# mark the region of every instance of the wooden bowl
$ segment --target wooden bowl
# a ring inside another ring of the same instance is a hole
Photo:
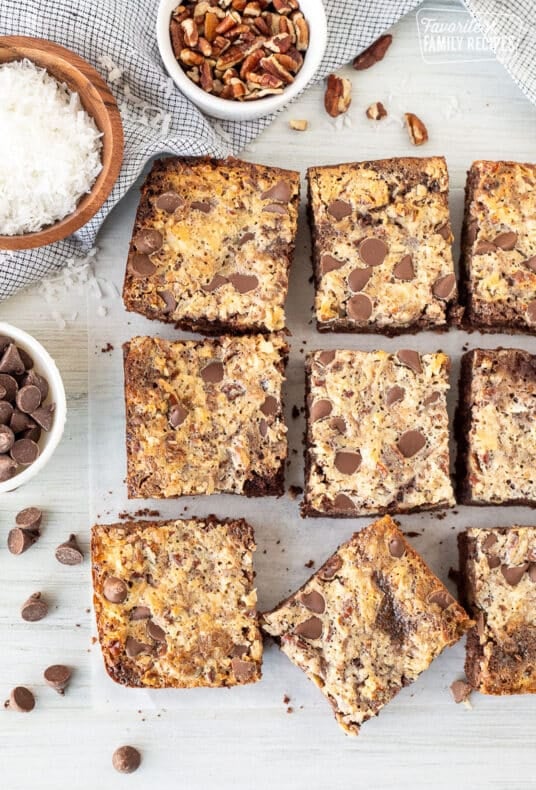
[[[122,162],[124,145],[122,124],[117,104],[107,85],[97,71],[78,55],[59,45],[43,39],[19,36],[2,36],[0,40],[0,64],[26,58],[49,72],[55,79],[66,84],[69,89],[78,93],[83,107],[94,120],[102,135],[102,168],[90,192],[81,198],[75,211],[61,220],[39,231],[20,235],[0,235],[0,250],[18,250],[39,247],[61,240],[72,234],[90,220],[100,208],[108,196],[119,174]]]

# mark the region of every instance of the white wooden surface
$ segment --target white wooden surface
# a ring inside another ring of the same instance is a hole
[[[536,732],[536,698],[489,699],[474,694],[472,711],[452,703],[447,686],[464,671],[462,644],[447,652],[354,740],[343,736],[321,694],[274,648],[267,649],[263,681],[255,687],[233,690],[142,694],[113,687],[102,671],[90,607],[89,561],[77,569],[57,565],[52,550],[73,530],[88,553],[89,526],[95,518],[111,521],[125,507],[132,512],[145,503],[127,503],[124,495],[120,343],[135,332],[170,334],[170,330],[125,313],[112,285],[119,288],[137,196],[134,190],[112,214],[100,235],[96,270],[103,294],[102,300],[82,290],[61,294],[51,306],[35,288],[0,305],[0,316],[32,332],[47,345],[63,372],[70,406],[66,435],[51,465],[25,488],[0,499],[0,517],[4,536],[0,551],[0,683],[5,696],[16,683],[30,686],[37,696],[36,708],[29,716],[0,710],[0,787],[10,790],[116,787],[147,788],[343,788],[522,788],[535,787],[533,749]],[[347,72],[355,85],[349,125],[337,130],[323,112],[321,88],[311,89],[243,154],[250,160],[306,169],[306,165],[420,153],[446,154],[451,174],[453,225],[459,235],[464,173],[473,158],[536,160],[535,112],[499,65],[493,62],[424,66],[419,52],[414,14],[394,28],[394,43],[385,61],[366,73]],[[313,558],[317,564],[364,521],[301,520],[291,499],[265,503],[220,496],[209,500],[152,504],[164,514],[196,513],[243,514],[255,525],[259,549],[256,558],[260,606],[270,606],[309,575],[304,563]],[[413,542],[444,581],[455,558],[455,532],[469,524],[532,523],[531,511],[458,508],[443,521],[426,514],[402,519],[404,528],[424,533]],[[308,235],[302,224],[289,300],[292,349],[286,407],[302,403],[302,349],[338,345],[339,339],[318,336],[309,324],[311,299]],[[43,538],[24,556],[12,557],[4,546],[17,509],[36,503],[46,510]],[[365,107],[382,99],[393,119],[410,110],[422,116],[430,131],[430,143],[419,150],[410,147],[404,129],[391,119],[375,126],[364,117]],[[444,348],[458,361],[464,344],[535,346],[529,338],[484,338],[451,332],[446,336],[425,335],[402,342],[430,349]],[[122,743],[132,743],[143,751],[143,766],[135,775],[122,777],[111,769],[111,752]],[[22,624],[18,607],[35,590],[42,590],[52,602],[50,616],[40,623]],[[42,684],[42,669],[59,661],[76,667],[72,683],[64,698]],[[401,340],[341,337],[341,346],[397,348]],[[288,131],[290,117],[310,119],[310,131],[303,134]],[[287,483],[301,484],[300,456],[293,455]],[[291,447],[298,449],[303,425],[289,418]],[[282,695],[288,694],[295,713],[287,715]],[[66,319],[67,327],[60,331],[54,311]],[[111,353],[100,352],[108,341],[115,346]]]

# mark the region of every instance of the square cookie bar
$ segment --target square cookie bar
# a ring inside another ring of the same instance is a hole
[[[522,332],[536,334],[536,165],[511,162],[475,161],[469,170],[466,186],[465,215],[462,239],[460,298],[464,306],[463,326],[468,329],[476,329],[491,332]]]
[[[428,329],[445,329],[458,296],[451,249],[452,238],[448,202],[448,173],[444,157],[393,159],[310,168],[307,173],[309,189],[309,212],[314,244],[315,309],[319,331],[371,332],[391,335]]]
[[[287,454],[287,432],[282,413],[281,392],[288,347],[281,335],[238,337],[223,336],[217,339],[175,342],[152,337],[136,337],[124,346],[127,461],[127,485],[129,498],[163,498],[196,494],[232,493],[250,496],[282,495],[284,491],[284,467]]]
[[[455,643],[472,624],[464,611],[405,539],[395,522],[387,516],[370,525],[341,546],[299,590],[261,618],[261,628],[277,640],[283,652],[321,689],[334,709],[336,720],[347,733],[357,735],[362,723],[378,713],[401,689],[414,681],[446,647]]]
[[[169,158],[155,162],[143,186],[128,257],[123,293],[126,308],[150,318],[175,323],[177,328],[207,334],[281,331],[285,325],[284,307],[288,288],[288,273],[293,253],[297,226],[300,180],[299,173],[230,159],[226,160]]]
[[[456,433],[458,448],[456,469],[458,502],[470,505],[536,505],[536,357],[521,349],[474,349],[462,357],[459,401],[456,418]]]
[[[306,362],[307,390],[306,469],[305,492],[302,510],[304,516],[354,517],[379,513],[398,513],[444,508],[454,505],[454,500],[449,471],[449,429],[445,395],[449,387],[450,358],[442,353],[420,354],[414,350],[403,349],[394,354],[345,350],[312,352]]]
[[[93,527],[91,544],[94,602],[99,638],[107,672],[113,680],[125,686],[160,688],[168,687],[229,686],[254,682],[261,678],[262,642],[256,611],[256,592],[253,586],[252,554],[255,548],[253,528],[242,519],[220,521],[212,516],[205,519],[166,521],[138,521]]]
[[[488,694],[507,694],[536,693],[536,527],[514,527],[489,529],[471,528],[458,536],[460,559],[460,595],[476,624],[467,635],[465,670],[469,683],[480,692]]]

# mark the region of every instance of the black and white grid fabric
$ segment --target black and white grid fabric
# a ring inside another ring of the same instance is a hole
[[[164,152],[182,155],[210,155],[219,157],[238,153],[271,121],[272,117],[248,122],[210,121],[176,88],[166,73],[159,55],[155,33],[158,2],[153,0],[0,0],[0,34],[30,35],[52,40],[73,50],[90,62],[109,83],[120,107],[125,132],[125,154],[121,173],[110,196],[96,216],[79,231],[68,239],[39,249],[12,253],[0,252],[0,301],[17,290],[58,270],[75,257],[87,253],[92,247],[101,224],[113,207],[125,194],[135,181],[149,158]],[[315,80],[321,79],[353,58],[400,18],[418,5],[418,0],[324,0],[329,30],[327,51]],[[511,5],[518,16],[527,20],[527,34],[514,56],[505,64],[532,101],[536,101],[536,66],[533,59],[535,30],[530,30],[532,0],[467,0],[467,7],[478,19],[481,13],[490,14]],[[508,32],[509,18],[504,16],[503,33]]]

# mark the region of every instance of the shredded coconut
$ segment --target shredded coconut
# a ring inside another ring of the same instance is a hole
[[[6,63],[0,66],[0,213],[0,234],[13,235],[37,231],[62,219],[74,211],[80,198],[90,191],[101,169],[101,135],[94,121],[83,108],[78,94],[69,90],[65,84],[60,84],[44,70],[27,60]]]

